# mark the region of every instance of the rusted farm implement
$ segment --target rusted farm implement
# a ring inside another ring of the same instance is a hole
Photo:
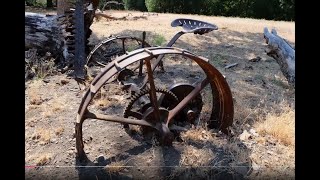
[[[171,24],[172,27],[182,26],[183,30],[177,33],[170,41],[166,47],[153,47],[145,41],[145,32],[142,39],[128,36],[119,36],[108,38],[97,45],[91,52],[87,58],[87,65],[88,73],[94,75],[90,69],[98,67],[100,72],[96,74],[84,96],[79,107],[77,117],[75,130],[76,134],[76,147],[79,159],[86,158],[84,147],[82,126],[86,119],[95,119],[120,123],[122,124],[125,131],[133,138],[138,138],[140,140],[147,140],[150,136],[157,137],[159,143],[163,145],[171,145],[181,131],[187,130],[194,125],[202,123],[206,124],[208,128],[214,128],[228,134],[228,127],[232,125],[234,112],[232,95],[229,87],[224,77],[215,67],[210,64],[208,59],[198,56],[191,52],[180,48],[171,47],[181,35],[188,33],[200,34],[200,35],[219,29],[216,25],[200,21],[188,19],[176,19]],[[112,115],[105,109],[101,112],[96,112],[93,106],[95,98],[101,89],[110,90],[109,84],[114,84],[120,86],[123,92],[129,95],[122,115]],[[178,66],[190,59],[191,64],[195,64],[196,68],[190,66],[190,73],[179,70]],[[133,48],[125,43],[129,41],[136,42],[138,45]],[[155,71],[157,66],[161,66],[163,71],[159,72]],[[167,73],[169,78],[166,81],[161,78]]]

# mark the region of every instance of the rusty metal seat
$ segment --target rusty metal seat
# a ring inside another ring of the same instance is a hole
[[[181,26],[183,27],[185,33],[190,33],[199,34],[201,35],[209,32],[213,30],[218,30],[218,28],[216,25],[209,23],[197,20],[180,18],[179,19],[175,19],[171,24],[172,27]]]

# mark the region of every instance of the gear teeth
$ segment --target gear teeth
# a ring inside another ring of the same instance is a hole
[[[128,118],[129,115],[128,114],[131,109],[133,105],[138,99],[144,95],[148,94],[149,92],[149,88],[146,88],[140,91],[140,92],[136,94],[131,96],[130,100],[124,111],[123,116],[123,117]],[[161,88],[156,88],[156,92],[161,93],[168,95],[172,97],[178,102],[178,99],[176,95],[169,90]],[[130,133],[130,126],[128,124],[124,124],[123,128],[125,129],[125,133],[126,131],[131,138],[134,135]]]
[[[144,95],[148,94],[149,92],[149,88],[146,88],[142,90],[138,93],[134,95],[132,95],[128,104],[125,109],[125,110],[123,114],[124,117],[128,117],[128,114],[127,114],[130,109],[131,109],[133,105],[138,99]],[[176,95],[174,94],[169,90],[161,88],[156,88],[156,92],[158,92],[169,95],[173,97],[174,97],[174,99],[178,101],[178,99]]]

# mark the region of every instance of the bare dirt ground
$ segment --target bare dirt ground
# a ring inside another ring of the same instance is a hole
[[[277,63],[263,51],[266,45],[263,36],[263,27],[275,28],[280,36],[284,38],[294,46],[295,42],[295,22],[288,22],[207,16],[157,13],[158,15],[146,15],[144,19],[108,21],[102,18],[91,26],[93,33],[90,39],[92,46],[111,35],[129,35],[141,37],[144,30],[147,34],[147,42],[154,42],[157,36],[163,36],[167,42],[181,29],[170,27],[170,22],[177,18],[188,18],[200,20],[216,24],[220,29],[203,35],[186,34],[182,36],[175,45],[207,58],[225,76],[231,89],[235,104],[235,115],[232,129],[232,137],[228,137],[218,132],[203,128],[192,129],[181,135],[183,142],[174,142],[172,147],[163,147],[133,139],[126,133],[120,124],[95,120],[85,121],[83,129],[84,133],[85,149],[90,162],[81,165],[76,158],[75,141],[74,132],[77,110],[84,92],[75,81],[64,74],[55,73],[44,78],[36,78],[26,82],[25,99],[25,149],[26,179],[159,179],[266,179],[294,179],[295,163],[294,123],[295,101],[295,94],[294,89],[290,88]],[[186,78],[186,72],[197,74],[199,70],[195,65],[183,64],[178,60],[168,60],[165,64],[166,72],[158,75],[156,81],[170,84]],[[126,104],[124,100],[125,93],[114,87],[111,92],[107,92],[93,107],[97,110],[108,107],[108,114],[121,115]],[[128,15],[129,11],[107,11],[113,16],[120,17]],[[130,16],[142,16],[142,12],[130,11]],[[234,68],[224,69],[226,64],[239,63]],[[202,99],[207,99],[204,93]],[[173,75],[179,76],[172,79]]]

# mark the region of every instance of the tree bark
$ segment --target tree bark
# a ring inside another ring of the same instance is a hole
[[[44,54],[47,52],[49,52],[54,55],[59,55],[59,52],[61,52],[62,44],[62,40],[60,35],[60,31],[57,19],[57,16],[51,15],[45,15],[27,12],[25,12],[25,49],[28,50],[26,49],[36,48],[40,54]]]
[[[39,52],[44,54],[49,51],[53,55],[61,55],[57,61],[62,62],[62,65],[71,67],[76,64],[74,59],[76,46],[75,38],[76,30],[83,34],[85,43],[84,47],[85,51],[85,56],[90,52],[88,45],[89,41],[88,38],[90,37],[91,33],[90,27],[93,22],[94,15],[95,9],[98,1],[94,0],[91,1],[91,5],[88,3],[84,4],[84,10],[80,13],[84,14],[83,17],[84,22],[81,29],[75,27],[75,14],[73,9],[72,0],[58,0],[57,15],[47,15],[25,12],[25,49],[36,48]],[[82,46],[79,51],[83,51]],[[82,15],[77,16],[81,18]]]
[[[283,74],[286,78],[289,84],[290,85],[295,88],[295,49],[285,40],[279,36],[277,34],[276,30],[272,28],[271,32],[271,34],[265,26],[264,31],[264,38],[266,39],[267,47],[266,51],[267,55],[275,59],[277,63],[278,63]]]
[[[70,9],[72,6],[73,8],[73,3],[71,3],[75,0],[57,0],[57,15],[64,15],[66,11]]]

